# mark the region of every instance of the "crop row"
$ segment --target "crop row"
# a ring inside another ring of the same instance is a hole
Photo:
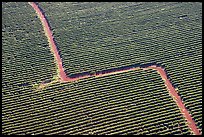
[[[45,36],[43,32],[43,28],[35,12],[27,3],[2,3],[2,14],[3,18],[2,23],[2,83],[3,87],[2,92],[5,94],[9,94],[13,93],[18,92],[19,87],[22,88],[27,86],[31,86],[35,83],[39,83],[43,80],[47,79],[52,78],[56,71],[54,62],[54,58],[48,46],[47,38]]]
[[[11,83],[8,82],[13,78],[9,71],[6,70],[7,67],[13,71],[14,71],[13,67],[20,66],[16,62],[12,62],[13,66],[9,68],[10,67],[6,64],[3,70],[3,79],[5,79],[4,85],[12,85],[10,90],[6,87],[2,90],[9,92],[9,90],[13,91],[17,92],[17,90],[24,91],[21,95],[15,95],[7,94],[2,99],[2,130],[4,134],[20,134],[31,133],[38,134],[42,133],[49,134],[57,133],[70,134],[84,133],[91,132],[95,134],[116,133],[124,132],[125,133],[135,126],[139,127],[132,131],[133,134],[156,134],[160,133],[165,134],[190,134],[189,130],[185,123],[185,121],[179,111],[177,106],[168,93],[160,76],[154,71],[148,71],[130,72],[123,74],[112,75],[103,77],[85,79],[72,83],[62,83],[54,84],[38,92],[34,92],[32,88],[17,87],[14,81]],[[189,57],[191,63],[195,56],[200,57],[199,50],[201,42],[199,42],[193,46],[196,50],[196,51],[190,48],[188,50],[192,51],[194,56]],[[199,86],[200,81],[199,76],[195,71],[186,67],[186,73],[187,72],[191,72],[195,78],[190,82],[192,82]],[[29,79],[43,78],[47,74],[47,70],[39,70],[38,73],[33,73]],[[192,31],[186,31],[191,34],[187,43],[192,47],[194,41]],[[169,61],[164,58],[164,61],[158,60],[165,64],[169,73],[173,65],[169,65]],[[142,43],[145,48],[142,57],[146,51],[151,52],[146,45],[146,41],[150,43],[152,41],[147,39]],[[21,75],[16,75],[16,84],[23,84],[23,81],[20,79]],[[195,106],[200,102],[192,100],[192,97],[187,96],[187,103],[189,99]],[[183,43],[178,49],[180,53],[185,53],[185,48]],[[127,65],[127,58],[123,58],[121,62],[120,66]],[[200,87],[195,95],[196,99],[200,100]],[[104,68],[99,65],[105,63],[103,58],[101,62],[97,64],[100,70]],[[200,61],[199,57],[195,63],[195,67],[198,71],[200,66],[196,64]],[[196,120],[200,120],[200,113],[194,113]],[[185,70],[182,66],[170,76],[174,76],[181,69]],[[164,122],[168,125],[172,125],[172,120],[174,125],[166,129],[166,126],[161,124]],[[175,59],[184,59],[188,56],[185,54],[180,57]],[[134,48],[134,44],[131,48],[127,48],[130,54],[135,52],[128,49]],[[165,51],[170,50],[174,46],[170,47],[164,48]],[[176,62],[171,54],[170,56],[170,60]],[[117,52],[123,54],[120,50],[116,50],[111,53]],[[31,54],[31,52],[26,51],[25,56]],[[48,63],[43,66],[46,67],[50,65],[49,61],[47,61]],[[190,106],[195,110],[200,110],[199,108]],[[195,33],[200,26],[195,26]],[[28,64],[22,67],[24,67],[29,69]],[[180,122],[181,130],[177,127]],[[42,64],[46,62],[47,57],[42,62]],[[108,56],[106,63],[110,63]],[[122,119],[117,119],[118,123],[115,123],[117,117]],[[144,58],[149,59],[149,56],[144,56]],[[165,44],[167,44],[171,41],[167,40]],[[182,94],[186,94],[186,92],[181,91]],[[126,49],[121,47],[121,51]],[[5,50],[7,54],[10,50]],[[48,59],[52,61],[52,56]],[[20,67],[18,67],[19,72],[21,72]],[[90,68],[88,67],[84,69],[90,70]],[[185,42],[184,39],[179,43]],[[106,64],[105,69],[109,68]],[[185,87],[190,85],[188,82]],[[16,6],[20,7],[23,5],[18,5]],[[150,62],[154,60],[150,58]],[[186,61],[185,59],[184,63],[181,61],[183,65]],[[188,87],[192,90],[192,86]],[[138,63],[138,60],[133,63]],[[194,90],[190,93],[195,93]],[[166,114],[166,117],[161,116]],[[199,34],[195,36],[202,36]],[[73,47],[67,47],[67,49],[71,48]],[[97,55],[100,51],[98,49]],[[8,78],[4,76],[9,75]],[[7,58],[3,55],[4,59]],[[29,41],[27,38],[25,41]],[[117,47],[117,41],[115,45]],[[52,68],[53,70],[55,63]],[[161,114],[161,109],[163,113]]]
[[[7,120],[4,116],[3,120],[4,124],[2,126],[5,134],[13,133],[16,134],[32,133],[37,134],[51,134],[55,133],[74,134],[80,133],[84,134],[92,128],[95,134],[113,133],[121,129],[121,127],[127,130],[135,125],[138,128],[133,131],[133,134],[139,134],[140,130],[146,131],[140,133],[149,134],[157,134],[157,132],[165,129],[165,125],[160,124],[165,121],[166,125],[172,125],[163,133],[176,134],[190,134],[190,133],[183,117],[180,113],[175,103],[169,95],[159,75],[154,71],[146,71],[140,70],[137,72],[127,72],[127,74],[119,74],[105,77],[93,78],[90,80],[82,80],[78,82],[61,85],[57,84],[42,91],[32,93],[32,100],[26,99],[22,100],[22,102],[11,103],[4,102],[5,110],[12,112]],[[179,122],[181,125],[181,130],[176,130]],[[152,84],[152,79],[159,79]],[[61,86],[65,88],[59,92]],[[31,105],[25,106],[26,102]],[[88,89],[88,85],[93,88]],[[85,88],[83,91],[81,87]],[[151,129],[155,126],[154,130]],[[143,88],[137,88],[143,86]],[[13,109],[14,107],[19,109]]]
[[[164,46],[172,42],[172,38],[179,38],[180,34],[172,36],[167,35],[168,33],[167,28],[171,26],[177,27],[173,24],[177,23],[179,27],[182,24],[186,25],[185,21],[176,18],[180,5],[178,3],[176,7],[175,13],[164,12],[162,16],[160,13],[155,11],[157,13],[152,17],[150,18],[151,23],[150,26],[145,24],[144,28],[136,23],[146,19],[147,17],[146,13],[142,16],[136,17],[131,20],[126,20],[126,15],[122,16],[123,20],[120,19],[118,23],[121,24],[101,23],[97,23],[98,27],[94,25],[90,27],[86,27],[86,25],[80,28],[81,27],[73,21],[70,22],[69,14],[64,13],[60,16],[63,18],[67,17],[66,23],[61,23],[65,21],[56,19],[55,13],[49,10],[50,5],[43,3],[39,5],[46,5],[44,9],[52,27],[57,44],[59,47],[60,51],[63,61],[64,66],[67,70],[67,74],[72,74],[82,72],[88,70],[94,71],[98,71],[101,69],[112,68],[114,63],[118,66],[122,66],[126,65],[124,61],[131,60],[131,64],[140,61],[133,58],[129,59],[128,53],[126,53],[128,46],[134,44],[136,48],[142,44],[143,48],[149,41],[147,48],[151,48],[149,44],[154,44],[155,38],[153,37],[146,39],[143,38],[149,35],[146,31],[143,36],[144,29],[150,32],[152,32],[151,27],[155,26],[154,23],[158,23],[160,30],[161,30],[160,26],[164,24],[169,24],[169,26],[164,26],[162,30],[151,33],[160,37],[159,42],[157,41],[155,42],[157,49],[158,49]],[[145,43],[138,43],[133,42],[126,44],[121,43],[121,41],[128,41],[128,38],[137,39],[135,40],[145,41]],[[136,57],[134,58],[143,57],[145,55],[138,53],[142,51],[142,50],[132,52]],[[167,49],[162,52],[158,52],[159,55],[163,54],[168,56],[165,52],[173,54]],[[114,15],[119,18],[117,13],[113,12],[108,16],[115,17]],[[138,32],[138,30],[136,34],[133,33],[134,29],[143,29],[143,31]],[[149,58],[157,60],[155,57],[147,56],[146,60],[150,61]],[[157,53],[156,50],[151,50],[150,54],[153,53],[156,57]],[[138,10],[130,10],[124,13],[135,12]],[[156,17],[162,18],[162,22],[158,22],[158,18]],[[101,49],[101,45],[105,45],[106,49]],[[101,18],[101,16],[92,16],[95,18]],[[170,47],[172,50],[172,46],[174,47],[173,42]],[[144,53],[148,52],[144,47],[144,51]],[[112,53],[115,57],[109,57]],[[95,68],[96,64],[99,64],[99,67]],[[74,26],[79,27],[79,29],[75,29]],[[170,28],[170,33],[172,29],[178,29],[176,28]],[[189,30],[185,33],[191,32],[193,30]],[[183,34],[185,31],[181,27]],[[141,36],[144,40],[139,40]],[[50,6],[53,10],[54,5]],[[167,31],[166,36],[165,35],[164,31]],[[92,40],[97,40],[96,42],[92,42]],[[100,35],[95,36],[98,32]],[[67,12],[71,9],[67,8]],[[193,21],[193,16],[192,18],[188,17]],[[131,25],[130,24],[131,22],[135,22]],[[99,33],[104,32],[104,35]],[[78,18],[83,15],[82,13]],[[122,30],[122,32],[116,32]],[[94,13],[89,13],[88,15]],[[86,18],[87,20],[91,18]],[[167,37],[168,39],[165,43]],[[171,20],[174,19],[174,22]],[[63,10],[65,10],[63,6]],[[161,45],[161,47],[157,46]]]
[[[73,3],[68,3],[61,7],[57,7],[57,4],[40,3],[40,5],[45,12],[53,30],[57,45],[59,47],[64,67],[66,70],[67,75],[89,71],[94,72],[139,63],[144,64],[153,62],[162,63],[167,71],[174,86],[179,88],[179,92],[182,97],[185,104],[190,104],[201,105],[201,102],[196,100],[196,99],[192,101],[192,98],[201,98],[202,89],[201,84],[202,52],[202,9],[200,3],[164,3],[160,4],[140,3],[138,6],[137,3],[130,3],[124,6],[119,5],[115,5],[115,11],[106,5],[102,4],[94,9],[96,12],[91,12],[93,9],[86,9],[83,4],[73,5]],[[195,113],[194,107],[187,105],[194,119],[203,117],[201,109],[200,108],[199,113]],[[73,12],[74,9],[66,8],[66,6],[84,8],[84,10]],[[181,84],[180,79],[185,75],[190,75],[190,78],[185,80]],[[52,11],[55,7],[59,10],[63,10],[63,15]],[[198,89],[194,90],[194,85],[190,83],[196,84]],[[188,95],[188,93],[194,94],[194,97]],[[197,125],[202,129],[202,123]]]

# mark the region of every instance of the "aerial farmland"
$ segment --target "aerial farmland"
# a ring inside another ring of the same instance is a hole
[[[196,2],[2,2],[2,135],[9,135],[132,135],[202,135],[202,2]]]

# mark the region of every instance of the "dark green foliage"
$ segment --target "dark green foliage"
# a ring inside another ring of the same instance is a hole
[[[162,80],[158,73],[152,70],[145,71],[141,70],[96,78],[92,77],[71,83],[54,83],[43,89],[38,91],[33,87],[42,82],[48,83],[56,73],[56,66],[40,21],[37,17],[33,8],[27,3],[18,3],[10,2],[8,3],[2,3],[2,133],[5,134],[185,134],[183,135],[191,134],[180,111],[166,89]],[[187,108],[191,113],[199,128],[202,129],[202,31],[202,14],[201,3],[85,3],[40,3],[39,4],[44,11],[54,32],[54,36],[62,58],[67,74],[73,74],[91,71],[93,73],[97,71],[126,66],[139,63],[144,64],[155,62],[164,65],[173,84],[178,90]]]
[[[7,3],[2,3],[2,93],[7,94],[4,92],[14,93],[23,88],[28,87],[32,88],[32,84],[39,83],[46,79],[52,78],[55,73],[56,76],[56,71],[55,67],[54,58],[51,52],[42,26],[40,20],[35,16],[37,15],[30,5],[27,3],[20,3],[11,2]]]
[[[57,84],[52,85],[38,92],[33,92],[20,97],[16,101],[16,97],[9,97],[10,100],[4,100],[4,105],[3,109],[6,110],[3,119],[4,124],[2,126],[4,134],[44,134],[48,135],[53,134],[134,134],[138,135],[145,134],[151,135],[152,134],[191,134],[185,122],[186,122],[175,103],[167,91],[163,81],[157,73],[156,71],[150,70],[147,71],[141,70],[95,78],[84,79],[78,82],[71,83]]]
[[[202,3],[184,3],[186,2],[172,3],[128,3],[130,2],[122,3],[45,3],[43,2],[39,4],[45,12],[53,30],[57,45],[59,47],[66,73],[70,75],[72,74],[91,71],[94,72],[138,63],[145,64],[154,62],[162,64],[165,68],[175,88],[177,87],[179,92],[182,97],[184,102],[195,120],[199,128],[202,129],[202,55]]]

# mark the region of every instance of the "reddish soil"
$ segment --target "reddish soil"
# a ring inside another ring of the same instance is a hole
[[[46,18],[39,8],[38,5],[37,5],[33,2],[29,2],[29,3],[35,10],[42,23],[45,33],[48,39],[51,50],[53,53],[55,57],[55,59],[57,63],[59,71],[59,74],[62,81],[73,81],[66,77],[66,73],[65,73],[63,68],[62,61],[58,52],[57,47],[55,44],[53,34],[52,36],[52,32],[46,19]]]
[[[146,70],[149,69],[153,69],[157,71],[161,76],[161,77],[164,81],[165,85],[167,88],[174,101],[175,101],[181,112],[187,121],[189,127],[195,135],[201,135],[201,134],[197,127],[195,123],[182,101],[177,92],[169,80],[168,81],[167,75],[164,69],[164,68],[156,66],[156,65],[149,66],[145,68],[142,68],[138,67],[121,70],[119,70],[112,72],[105,73],[99,72],[94,73],[96,74],[90,74],[78,76],[79,77],[73,78],[67,77],[62,64],[62,61],[58,52],[57,47],[55,44],[53,36],[51,30],[47,21],[41,10],[39,8],[34,2],[29,2],[29,3],[34,9],[38,15],[43,25],[45,33],[48,39],[51,50],[53,53],[58,66],[59,74],[59,75],[61,82],[71,82],[86,78],[95,76],[96,77],[100,77],[110,75],[132,71],[140,69]]]
[[[176,103],[180,110],[183,115],[187,121],[188,123],[188,127],[192,130],[195,135],[201,135],[200,131],[198,130],[194,121],[186,108],[177,92],[167,77],[165,70],[163,68],[155,66],[150,66],[146,68],[148,69],[152,69],[157,70],[157,71],[161,76],[164,81],[165,85],[167,88],[170,94]]]

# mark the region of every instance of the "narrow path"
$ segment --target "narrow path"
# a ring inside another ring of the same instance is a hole
[[[154,69],[155,70],[159,73],[165,84],[169,93],[172,97],[173,99],[176,103],[184,117],[187,121],[188,127],[192,130],[193,134],[198,135],[202,135],[196,126],[196,125],[194,121],[183,103],[180,97],[168,78],[164,68],[161,67],[156,65],[153,65],[145,67],[137,67],[124,69],[120,69],[113,71],[109,71],[111,72],[104,73],[104,71],[94,73],[94,74],[87,73],[84,75],[79,75],[78,77],[70,78],[72,77],[67,77],[62,64],[62,61],[58,52],[57,47],[55,44],[53,35],[48,23],[48,22],[45,17],[45,16],[37,5],[33,2],[29,2],[29,4],[33,7],[41,21],[46,35],[48,39],[49,45],[54,55],[56,62],[57,62],[58,70],[59,77],[61,82],[68,82],[77,81],[77,80],[95,76],[96,77],[100,77],[110,75],[127,72],[130,71],[134,71],[140,69],[146,70],[150,69]]]
[[[188,126],[192,131],[195,135],[201,135],[200,131],[197,129],[199,128],[197,128],[195,123],[185,106],[182,101],[182,100],[178,94],[178,93],[173,86],[170,81],[167,77],[167,75],[165,71],[166,70],[162,68],[155,65],[156,66],[150,66],[144,69],[144,70],[149,69],[153,69],[157,71],[159,73],[163,80],[169,92],[173,99],[176,103],[180,110],[180,111],[183,115],[187,121],[188,125]]]
[[[71,79],[66,77],[66,74],[63,67],[62,62],[62,61],[58,52],[57,47],[55,44],[54,39],[52,35],[52,32],[46,19],[44,14],[43,14],[38,6],[39,5],[37,5],[33,2],[28,2],[34,9],[36,12],[42,23],[45,33],[46,37],[47,36],[50,48],[51,48],[51,50],[53,53],[58,66],[57,66],[59,74],[59,76],[62,82],[63,81],[74,81],[72,80]]]

